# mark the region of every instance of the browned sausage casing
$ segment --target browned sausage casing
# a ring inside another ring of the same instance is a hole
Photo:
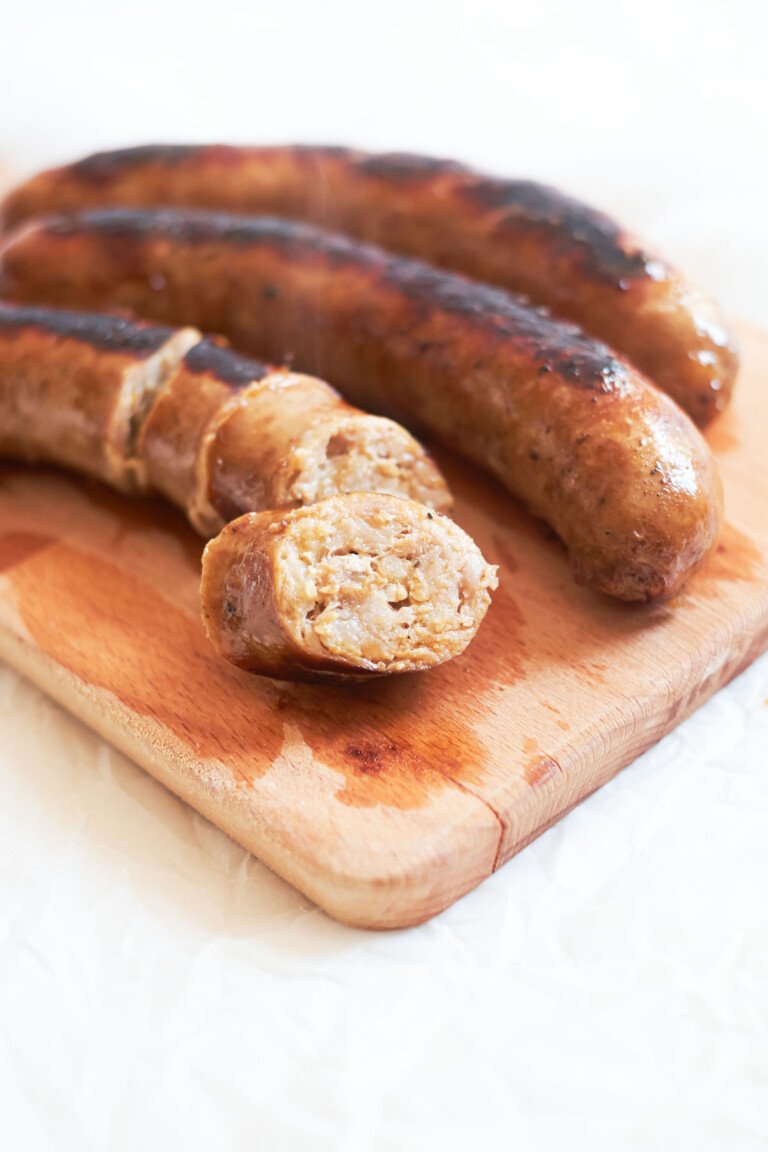
[[[453,522],[416,502],[373,493],[353,493],[330,497],[310,507],[284,513],[249,514],[232,522],[205,548],[201,588],[204,622],[210,640],[221,655],[244,669],[287,678],[381,674],[425,670],[460,654],[475,634],[490,603],[489,589],[496,588],[495,567],[487,565],[473,541]]]
[[[276,360],[291,354],[299,366],[335,381],[354,401],[404,416],[493,473],[553,527],[568,548],[577,577],[621,599],[641,600],[672,596],[714,545],[721,516],[721,487],[711,454],[697,430],[676,404],[603,346],[574,327],[525,307],[508,294],[309,226],[285,221],[198,212],[99,210],[27,225],[9,238],[0,254],[0,285],[21,299],[126,305],[148,316],[224,332],[236,346]]]
[[[528,181],[493,178],[453,162],[406,154],[374,154],[334,147],[234,147],[216,146],[150,146],[98,154],[71,165],[42,173],[9,194],[2,211],[6,227],[33,215],[112,205],[206,207],[238,213],[264,213],[306,219],[523,294],[580,325],[625,355],[703,425],[727,405],[738,366],[733,339],[714,303],[607,216],[551,188]]]

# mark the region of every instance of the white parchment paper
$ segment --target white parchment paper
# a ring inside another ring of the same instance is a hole
[[[339,926],[7,668],[0,677],[0,1143],[14,1150],[244,1149],[378,1150],[487,1148],[753,1152],[768,1147],[768,658],[764,658],[650,752],[458,905],[422,928],[377,936]],[[22,172],[97,148],[160,139],[335,140],[459,155],[494,169],[548,179],[603,205],[651,237],[735,312],[768,327],[765,114],[768,108],[765,5],[745,2],[532,4],[444,3],[235,5],[22,3],[10,0],[2,8],[0,166]]]

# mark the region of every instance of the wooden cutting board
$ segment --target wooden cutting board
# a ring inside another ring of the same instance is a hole
[[[296,686],[250,677],[217,659],[200,626],[197,589],[202,543],[173,510],[158,502],[130,501],[60,473],[4,465],[0,474],[0,655],[333,915],[352,924],[381,928],[414,924],[434,915],[473,887],[685,717],[768,646],[768,335],[742,328],[744,368],[734,406],[710,433],[725,482],[727,525],[715,556],[672,604],[633,607],[608,601],[573,584],[562,549],[495,484],[460,462],[440,456],[458,499],[456,517],[500,569],[501,585],[479,635],[462,658],[430,673],[355,687]]]

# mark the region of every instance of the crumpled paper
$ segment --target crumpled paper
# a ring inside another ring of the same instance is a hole
[[[759,1152],[768,1142],[768,657],[762,658],[701,710],[462,901],[422,928],[377,935],[340,926],[9,669],[0,674],[0,1142],[18,1152],[130,1152],[142,1148],[339,1152],[493,1149],[610,1152]],[[722,5],[646,3],[640,20],[631,5],[473,5],[469,21],[445,4],[406,5],[383,21],[379,9],[347,5],[253,6],[200,21],[181,3],[141,5],[134,21],[105,6],[78,25],[71,8],[46,2],[7,13],[0,94],[5,94],[0,160],[26,171],[94,149],[154,139],[344,139],[465,156],[487,167],[552,180],[620,214],[720,295],[730,310],[767,325],[765,155],[760,136],[765,97],[765,5],[741,5],[738,20]],[[98,20],[100,52],[84,30]]]
[[[458,904],[423,927],[378,935],[340,926],[9,669],[0,670],[0,1076],[4,1131],[24,1135],[14,1147],[64,1149],[151,1147],[318,1149],[425,1146],[439,1122],[443,1148],[479,1147],[507,1131],[521,1147],[562,1148],[564,1139],[597,1149],[756,1148],[768,1137],[768,1057],[768,871],[765,852],[768,805],[768,657],[764,657],[684,724]]]

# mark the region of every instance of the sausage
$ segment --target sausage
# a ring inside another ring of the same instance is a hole
[[[135,471],[137,423],[187,349],[201,338],[196,331],[131,322],[120,316],[94,315],[32,307],[17,307],[0,302],[0,454],[32,462],[46,461],[72,468],[126,492],[140,491],[143,486]]]
[[[405,419],[493,473],[538,516],[547,521],[567,547],[577,579],[624,600],[649,600],[673,596],[714,545],[721,518],[721,487],[712,456],[696,428],[674,402],[603,345],[573,326],[527,307],[512,295],[298,222],[191,211],[105,209],[23,225],[0,249],[0,287],[24,300],[75,301],[85,306],[104,300],[166,322],[187,323],[222,332],[243,350],[278,360],[292,354],[298,366],[335,382],[353,402]]]
[[[490,603],[489,589],[496,588],[496,569],[487,565],[475,544],[455,523],[415,502],[372,493],[334,495],[316,504],[283,514],[271,512],[244,515],[231,523],[204,549],[201,589],[204,623],[209,638],[220,655],[242,668],[273,676],[296,678],[382,674],[424,670],[459,655],[473,637]]]
[[[460,654],[478,630],[497,578],[470,538],[447,518],[408,497],[414,492],[442,508],[451,502],[443,479],[416,440],[389,420],[356,411],[322,381],[261,365],[202,337],[194,328],[176,329],[112,316],[0,304],[0,454],[64,464],[127,491],[162,491],[186,510],[203,535],[218,532],[230,508],[262,508],[266,502],[283,500],[288,508],[243,515],[210,542],[204,555],[201,590],[205,628],[220,655],[251,671],[288,679],[350,678],[426,669]],[[385,492],[343,491],[349,485],[384,484]]]
[[[379,155],[332,147],[234,147],[220,146],[151,146],[97,154],[74,164],[42,173],[10,193],[1,212],[6,228],[36,214],[69,212],[97,206],[181,206],[213,208],[236,213],[265,213],[309,220],[525,295],[607,342],[668,393],[700,424],[705,424],[728,404],[739,363],[733,337],[714,303],[663,260],[607,216],[547,186],[528,181],[495,178],[450,161],[397,153]]]
[[[421,445],[395,421],[366,413],[349,405],[325,381],[285,370],[270,369],[205,339],[188,351],[174,376],[158,398],[143,427],[138,446],[146,464],[148,485],[184,508],[192,524],[204,536],[213,536],[228,521],[247,511],[301,507],[342,491],[377,491],[414,499],[443,512],[451,507],[451,497],[442,475]]]
[[[324,381],[260,364],[204,338],[193,328],[177,329],[128,320],[122,317],[0,304],[0,454],[30,460],[45,460],[83,471],[127,492],[159,492],[181,507],[201,534],[212,537],[231,518],[253,510],[300,507],[341,491],[370,489],[416,499],[443,511],[450,506],[450,495],[440,472],[416,440],[393,421],[354,410]]]

